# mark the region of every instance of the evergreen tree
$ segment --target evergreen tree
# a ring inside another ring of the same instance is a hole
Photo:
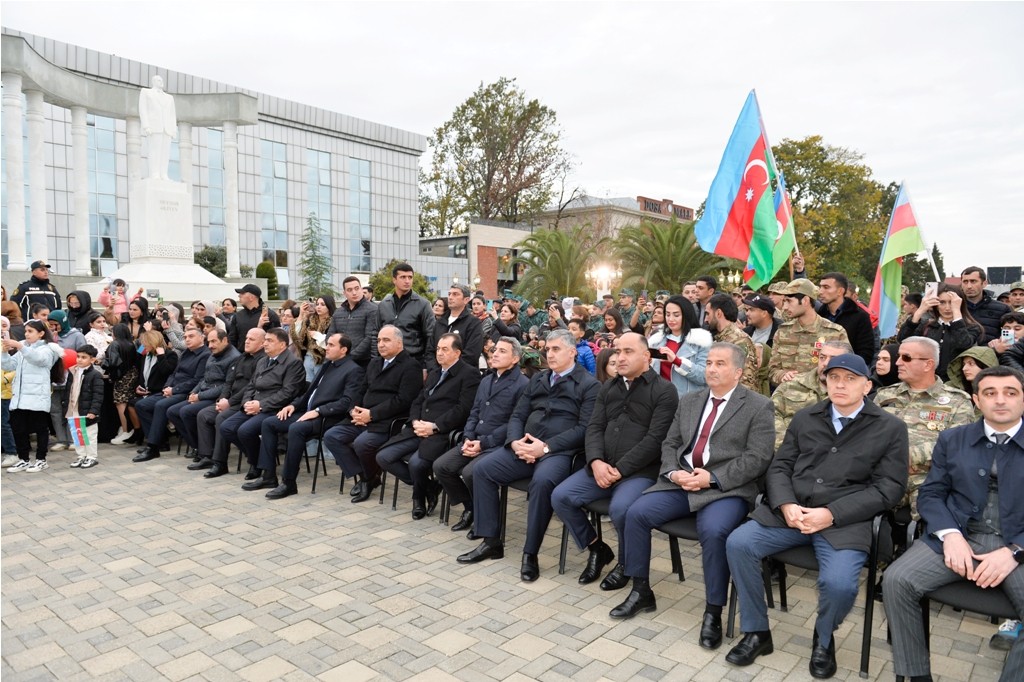
[[[302,256],[299,263],[298,273],[300,278],[300,285],[298,291],[298,295],[300,299],[319,297],[324,295],[337,296],[333,286],[333,269],[325,240],[327,239],[316,213],[312,212],[308,215],[306,228],[301,240],[301,246]]]

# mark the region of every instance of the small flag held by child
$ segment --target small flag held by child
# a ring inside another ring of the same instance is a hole
[[[73,445],[76,447],[84,447],[91,444],[87,429],[87,418],[83,416],[78,417],[68,417],[68,423]]]

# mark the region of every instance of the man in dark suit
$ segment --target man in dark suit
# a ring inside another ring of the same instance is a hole
[[[609,613],[613,618],[629,618],[642,611],[653,611],[657,606],[649,582],[651,530],[671,520],[696,515],[701,547],[706,602],[699,642],[703,648],[714,649],[722,644],[721,613],[727,599],[730,576],[725,553],[725,540],[749,513],[757,493],[757,482],[771,462],[774,439],[774,420],[771,400],[740,385],[746,357],[743,348],[719,341],[709,348],[705,377],[708,388],[683,395],[662,447],[660,477],[627,512],[625,527],[625,575],[633,578],[633,587],[625,601]]]
[[[330,428],[324,435],[324,446],[329,449],[346,477],[357,477],[352,490],[352,502],[363,502],[369,499],[373,489],[380,485],[380,473],[375,457],[377,450],[389,438],[391,425],[394,420],[407,418],[410,406],[423,386],[421,363],[405,351],[401,331],[393,325],[385,325],[377,332],[377,355],[370,361],[366,371],[366,391],[342,422]]]
[[[288,333],[278,327],[267,331],[264,340],[265,357],[257,364],[254,374],[242,396],[241,410],[224,421],[221,426],[222,437],[228,442],[235,444],[247,458],[250,468],[246,476],[247,481],[258,479],[261,475],[258,465],[262,425],[265,420],[273,417],[305,390],[305,371],[301,361],[288,349],[289,339]]]
[[[984,588],[1001,588],[1016,608],[1018,619],[1024,619],[1024,502],[1019,492],[1024,486],[1024,431],[1021,427],[1024,410],[1024,374],[1004,366],[983,369],[975,379],[974,402],[983,415],[980,421],[940,432],[933,452],[931,468],[918,494],[917,504],[925,532],[885,573],[885,609],[891,632],[895,673],[915,681],[931,680],[929,655],[919,601],[924,594],[952,582],[967,579]],[[1001,680],[1024,680],[1024,640],[1018,637],[1006,659]]]
[[[220,428],[224,421],[241,410],[242,398],[260,360],[266,356],[263,348],[266,332],[259,327],[248,330],[244,342],[244,351],[228,371],[226,382],[217,401],[212,405],[204,408],[197,414],[197,453],[201,460],[188,464],[187,469],[192,470],[208,469],[203,478],[215,478],[227,473],[227,458],[230,445],[223,438]]]
[[[410,421],[400,432],[383,445],[376,455],[377,465],[413,487],[412,519],[418,520],[433,512],[437,503],[440,485],[429,479],[433,464],[447,449],[451,433],[465,425],[480,381],[479,370],[461,361],[462,342],[459,334],[445,333],[437,338],[435,353],[438,367],[429,372],[425,385],[410,407],[409,414]]]
[[[519,367],[522,350],[518,340],[510,337],[501,337],[495,344],[488,361],[493,371],[481,381],[465,426],[463,442],[445,453],[434,462],[433,469],[435,477],[447,493],[452,505],[465,505],[461,517],[452,527],[453,532],[466,530],[473,534],[472,472],[485,453],[493,452],[505,442],[508,426],[513,410],[529,381],[522,373]]]
[[[819,565],[819,601],[809,668],[813,678],[829,678],[836,672],[834,633],[857,599],[859,574],[868,557],[874,516],[895,507],[906,489],[909,463],[909,445],[906,425],[865,398],[872,387],[866,362],[855,354],[842,354],[830,360],[825,370],[828,399],[796,413],[766,474],[767,502],[753,511],[752,519],[732,532],[726,544],[729,567],[738,590],[743,638],[725,658],[731,664],[745,666],[773,650],[760,564],[764,557],[795,546],[813,546]]]
[[[583,447],[586,428],[592,414],[601,384],[580,365],[576,365],[576,342],[568,330],[558,329],[548,333],[545,348],[549,369],[537,373],[518,402],[509,425],[505,446],[477,464],[474,479],[474,529],[483,541],[476,549],[458,557],[459,563],[473,563],[490,558],[502,558],[504,550],[500,537],[499,486],[529,477],[527,533],[521,569],[521,579],[530,583],[540,577],[537,555],[552,514],[551,494],[556,486],[571,474],[573,455]]]
[[[325,360],[304,394],[278,412],[275,419],[267,419],[262,423],[259,465],[263,476],[242,486],[246,490],[273,488],[265,495],[269,499],[279,499],[297,493],[296,479],[300,462],[306,451],[307,441],[318,436],[325,420],[328,424],[335,423],[348,413],[363,392],[365,372],[347,354],[353,343],[345,334],[337,333],[329,335],[326,343]],[[278,485],[276,473],[276,461],[279,435],[287,433],[287,450],[282,484]]]
[[[601,585],[602,589],[618,589],[629,582],[624,573],[625,553],[625,524],[628,510],[657,477],[662,445],[673,419],[679,399],[675,388],[650,367],[651,359],[646,337],[630,331],[615,340],[615,356],[617,377],[602,384],[593,413],[586,429],[585,446],[587,465],[559,484],[552,495],[552,507],[563,521],[581,550],[589,549],[587,565],[579,579],[580,584],[589,584],[600,577],[602,568],[617,557],[610,547],[599,539],[582,506],[600,499],[611,499],[609,514],[618,537],[619,561]]]

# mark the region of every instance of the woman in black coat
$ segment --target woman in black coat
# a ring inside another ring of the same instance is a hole
[[[145,436],[142,432],[141,423],[134,407],[136,402],[149,395],[161,392],[169,378],[176,368],[179,356],[171,350],[160,332],[151,330],[143,332],[139,339],[142,347],[142,353],[137,360],[138,378],[135,393],[128,407],[128,415],[133,427],[134,434],[126,443],[141,444],[145,442]]]
[[[950,362],[965,350],[976,345],[984,345],[984,328],[974,320],[969,311],[962,290],[957,286],[939,283],[937,295],[925,298],[919,308],[900,328],[898,339],[902,341],[911,336],[922,336],[935,340],[940,345],[940,358],[935,373],[944,381],[948,380],[947,368]],[[933,317],[921,323],[922,316],[931,310]]]
[[[494,316],[490,338],[496,342],[502,337],[512,337],[519,341],[523,339],[522,332],[522,328],[518,321],[518,311],[517,306],[513,303],[503,303]]]

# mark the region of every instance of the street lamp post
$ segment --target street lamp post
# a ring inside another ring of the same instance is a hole
[[[586,272],[586,276],[589,282],[594,286],[597,291],[597,298],[600,299],[606,294],[611,293],[612,284],[617,280],[621,279],[622,273],[620,269],[604,264],[599,263]]]

